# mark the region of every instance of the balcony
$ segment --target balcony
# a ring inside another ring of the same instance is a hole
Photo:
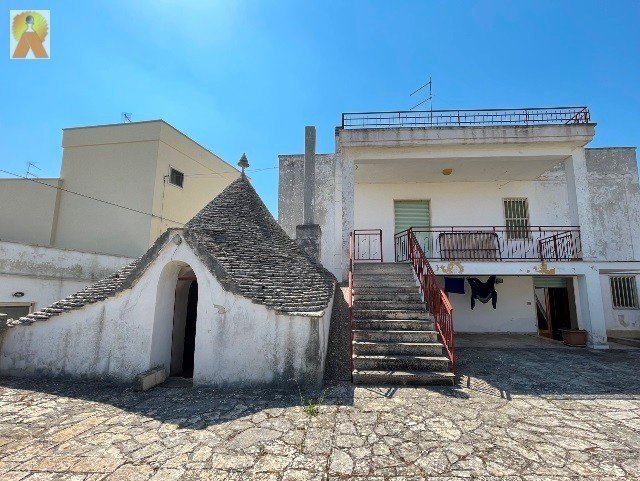
[[[590,113],[588,107],[554,107],[552,108],[492,109],[466,110],[393,111],[348,113],[342,113],[341,129],[377,129],[407,127],[423,127],[505,126],[562,125],[590,124]]]
[[[434,226],[430,227],[412,227],[411,230],[422,247],[427,259],[433,261],[469,261],[473,262],[528,261],[576,261],[582,258],[580,234],[580,228],[575,226]],[[354,237],[355,241],[354,251],[356,261],[382,261],[382,232],[378,230],[357,230]],[[408,230],[395,234],[394,240],[395,262],[407,261],[409,256]]]

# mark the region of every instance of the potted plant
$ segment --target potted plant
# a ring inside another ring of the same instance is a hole
[[[562,329],[561,331],[564,344],[569,346],[576,347],[585,347],[587,339],[587,331],[580,329]]]

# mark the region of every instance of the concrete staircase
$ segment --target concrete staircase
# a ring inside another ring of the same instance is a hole
[[[354,328],[353,355],[353,379],[355,384],[431,385],[436,384],[453,384],[454,376],[449,369],[449,362],[438,334],[434,329],[433,319],[422,301],[411,266],[405,263],[359,263],[354,265],[354,302],[353,306]]]

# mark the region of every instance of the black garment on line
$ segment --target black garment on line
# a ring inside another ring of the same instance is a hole
[[[496,309],[497,299],[497,293],[495,289],[496,275],[491,275],[485,283],[476,278],[467,278],[471,288],[471,309],[474,309],[476,299],[483,303],[487,303],[491,299],[493,309]]]

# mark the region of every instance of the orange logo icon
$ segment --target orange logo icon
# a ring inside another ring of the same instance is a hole
[[[11,58],[16,59],[49,59],[49,53],[50,38],[49,31],[49,11],[38,10],[40,11],[11,11],[12,22],[11,23]]]

